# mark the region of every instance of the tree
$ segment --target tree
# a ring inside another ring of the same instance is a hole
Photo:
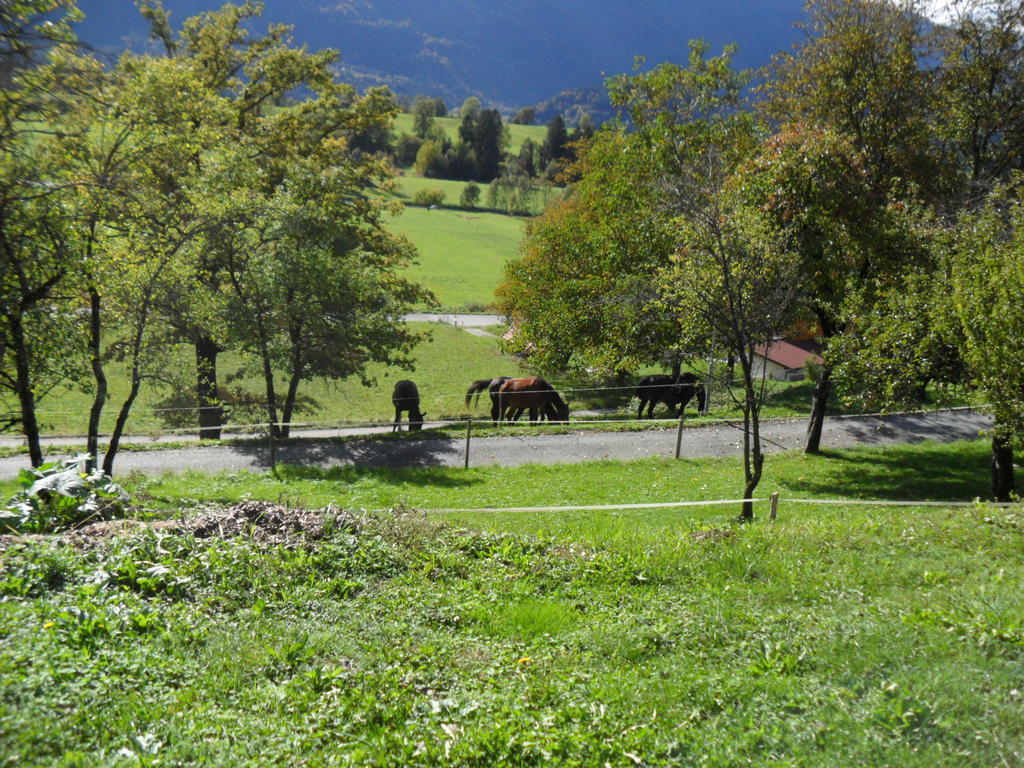
[[[845,308],[848,298],[871,301],[871,283],[888,279],[887,271],[905,269],[900,248],[885,230],[894,196],[911,196],[938,203],[948,187],[948,176],[935,156],[930,121],[932,96],[927,58],[929,47],[916,2],[861,0],[815,0],[807,5],[806,39],[791,52],[774,57],[763,107],[772,118],[783,123],[780,134],[764,152],[762,167],[781,184],[777,189],[767,186],[777,223],[788,231],[790,244],[801,253],[809,275],[807,306],[828,349],[846,329]],[[832,383],[832,363],[819,367],[804,450],[817,453]]]
[[[479,201],[481,193],[479,187],[476,183],[471,181],[464,186],[460,197],[460,206],[467,208],[475,208]]]
[[[467,116],[475,120],[477,116],[482,109],[482,104],[479,98],[474,96],[472,96],[465,99],[459,110],[459,116],[464,120]]]
[[[1015,191],[996,190],[982,209],[965,215],[955,233],[947,257],[950,294],[942,306],[950,312],[960,340],[960,354],[969,371],[971,382],[982,391],[992,406],[994,425],[992,433],[992,496],[999,501],[1009,501],[1015,492],[1013,446],[1024,438],[1024,368],[1020,364],[1021,341],[1024,337],[1024,305],[1021,301],[1024,289],[1024,196],[1019,185]]]
[[[413,131],[415,135],[422,139],[426,138],[434,124],[436,107],[432,100],[418,98],[414,102],[412,108],[412,113],[414,117],[413,127]]]
[[[745,166],[756,150],[761,132],[751,113],[740,108],[739,99],[747,80],[746,73],[733,71],[731,60],[735,47],[727,47],[719,57],[708,58],[705,41],[691,41],[688,66],[663,64],[646,73],[613,79],[610,89],[612,103],[624,111],[635,128],[637,139],[648,155],[653,171],[648,181],[672,227],[676,250],[671,267],[663,271],[659,285],[663,303],[678,314],[683,345],[695,351],[724,351],[735,356],[741,371],[741,394],[736,398],[744,416],[744,499],[751,498],[762,477],[764,457],[760,437],[760,414],[765,394],[765,374],[757,370],[753,356],[755,346],[769,342],[793,320],[802,282],[798,259],[788,249],[758,204],[751,204]],[[743,502],[742,519],[753,518],[752,502]]]
[[[73,293],[64,283],[74,275],[74,265],[65,256],[65,243],[73,235],[63,204],[64,189],[52,182],[47,121],[64,110],[67,95],[54,62],[75,42],[68,23],[81,16],[73,2],[61,0],[25,0],[0,7],[0,363],[0,390],[10,393],[17,402],[15,414],[5,417],[4,428],[20,423],[34,467],[43,462],[36,408],[39,398],[73,369],[74,345],[71,319],[65,307]]]
[[[164,42],[168,57],[182,60],[195,69],[198,79],[228,102],[229,111],[219,126],[237,145],[244,145],[263,169],[261,194],[269,194],[287,178],[287,166],[295,157],[309,157],[324,141],[352,137],[393,118],[396,108],[388,90],[374,87],[359,95],[351,85],[336,82],[332,68],[338,53],[329,50],[312,53],[292,45],[287,27],[272,24],[263,37],[249,38],[248,26],[261,12],[261,6],[248,0],[241,6],[232,5],[186,20],[175,39],[160,0],[147,0],[142,5],[153,26],[153,34]],[[195,345],[200,432],[201,437],[217,437],[223,416],[217,392],[217,356],[230,341],[223,319],[228,292],[226,266],[230,253],[216,249],[195,249],[198,283],[172,296],[163,309],[181,335]],[[280,105],[285,96],[300,90],[310,94],[302,102]],[[188,159],[200,169],[212,159],[196,151]],[[245,244],[241,238],[220,237],[217,242]],[[223,229],[235,226],[229,218],[217,225]]]
[[[536,118],[536,111],[534,107],[522,107],[514,113],[509,122],[513,124],[532,125]]]
[[[65,205],[76,232],[65,252],[77,267],[76,287],[87,295],[87,347],[93,379],[93,400],[87,428],[87,450],[90,464],[98,459],[99,423],[109,395],[104,363],[112,354],[128,362],[130,376],[128,396],[122,404],[103,461],[104,470],[110,473],[127,420],[144,378],[158,376],[168,337],[154,329],[158,299],[169,287],[195,276],[176,268],[185,246],[206,226],[196,196],[189,192],[197,186],[193,165],[181,165],[181,156],[198,148],[212,152],[221,133],[214,127],[223,115],[223,101],[197,81],[192,71],[178,61],[126,55],[109,73],[92,61],[78,58],[66,80],[76,95],[72,108],[54,118],[55,180],[69,191]]]
[[[540,149],[540,164],[545,167],[566,157],[566,146],[568,139],[567,129],[563,118],[559,113],[547,125],[547,131],[545,139]]]
[[[268,422],[273,433],[287,437],[301,382],[315,377],[342,378],[358,374],[365,380],[369,362],[410,366],[409,351],[422,338],[397,320],[417,302],[432,300],[426,290],[399,277],[399,271],[410,264],[415,251],[405,239],[389,233],[383,219],[394,210],[392,204],[364,192],[388,176],[387,164],[350,156],[342,142],[326,141],[308,157],[291,157],[284,183],[258,196],[246,195],[235,214],[248,225],[218,234],[234,242],[214,244],[226,253],[233,297],[228,311],[234,333],[257,361],[265,383]],[[282,369],[288,376],[288,389],[282,403],[273,374]],[[253,189],[260,190],[258,164],[249,163],[248,173]],[[244,151],[232,165],[245,167]]]
[[[572,169],[579,178],[567,196],[550,204],[541,216],[528,221],[519,257],[506,265],[504,281],[496,292],[498,309],[514,318],[519,328],[516,344],[533,350],[531,354],[539,367],[550,369],[597,369],[608,375],[663,361],[667,349],[679,357],[679,329],[672,312],[659,305],[653,277],[667,265],[676,243],[652,181],[654,172],[647,152],[634,137],[620,130],[601,131]]]

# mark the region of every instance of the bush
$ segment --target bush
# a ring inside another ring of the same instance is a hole
[[[100,469],[85,472],[85,463],[90,457],[84,454],[71,459],[43,464],[38,468],[24,469],[18,474],[22,490],[15,494],[0,511],[0,526],[13,530],[37,532],[49,532],[62,530],[92,519],[110,519],[123,513],[124,506],[129,499],[127,493]]]
[[[437,206],[443,204],[446,196],[444,190],[428,187],[416,191],[412,198],[412,203],[417,205],[430,206]]]
[[[481,191],[479,186],[474,182],[469,182],[464,187],[460,199],[460,206],[467,208],[475,208],[479,201],[481,196]]]

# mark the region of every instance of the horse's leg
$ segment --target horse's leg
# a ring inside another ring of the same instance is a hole
[[[643,410],[646,403],[646,399],[641,396],[639,398],[640,402],[637,414],[637,420],[642,419]]]
[[[396,405],[395,412],[395,417],[392,432],[400,431],[401,411]]]
[[[499,398],[495,395],[491,395],[491,411],[492,425],[496,427],[499,421]]]

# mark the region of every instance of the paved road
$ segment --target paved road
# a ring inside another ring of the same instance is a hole
[[[674,455],[676,433],[674,429],[640,432],[603,432],[583,431],[560,435],[536,433],[525,427],[508,436],[476,438],[471,441],[470,465],[582,462],[607,458],[624,459]],[[344,440],[313,439],[278,447],[278,461],[327,467],[352,464],[364,466],[463,466],[465,439],[431,438],[401,441],[385,441],[370,438]],[[931,440],[942,442],[976,438],[992,425],[989,415],[964,410],[916,414],[828,419],[823,432],[822,447],[827,449],[860,445],[880,445]],[[267,445],[213,446],[120,453],[116,461],[118,474],[136,470],[151,474],[192,470],[262,470],[269,466]],[[720,425],[688,428],[684,433],[681,454],[687,458],[738,455],[741,450],[742,433],[737,427]],[[762,425],[765,447],[768,452],[800,449],[803,443],[807,420],[776,420]],[[27,456],[0,459],[0,477],[10,477],[27,464]]]

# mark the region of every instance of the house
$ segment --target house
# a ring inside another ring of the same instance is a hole
[[[802,379],[804,375],[804,369],[808,360],[816,364],[823,364],[822,345],[812,339],[777,339],[766,345],[758,345],[754,351],[754,374],[759,377],[765,375],[779,381],[794,381]]]

